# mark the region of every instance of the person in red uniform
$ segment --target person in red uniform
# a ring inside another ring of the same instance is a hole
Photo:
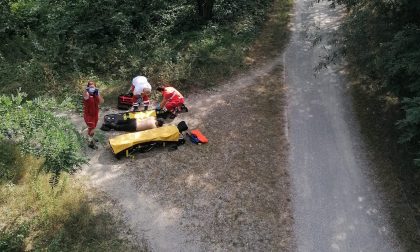
[[[96,86],[96,83],[92,81],[88,81],[87,86],[83,94],[83,104],[84,120],[88,128],[89,147],[96,148],[95,141],[93,137],[94,133],[99,117],[99,105],[105,101],[99,93],[99,91]]]
[[[184,98],[182,94],[172,86],[161,86],[157,88],[157,91],[161,92],[163,98],[160,104],[160,108],[164,110],[166,110],[172,113],[170,117],[171,119],[175,118],[178,107],[179,109],[184,103]]]

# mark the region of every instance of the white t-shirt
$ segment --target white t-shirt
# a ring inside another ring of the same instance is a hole
[[[142,92],[143,94],[143,89],[149,89],[151,92],[151,86],[148,82],[146,77],[142,76],[137,76],[132,80],[132,84],[134,87],[133,95],[140,95]]]

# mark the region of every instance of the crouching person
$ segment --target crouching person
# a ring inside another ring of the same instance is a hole
[[[181,108],[184,104],[184,98],[182,94],[177,90],[173,87],[169,86],[161,86],[157,88],[157,91],[161,92],[162,96],[162,100],[159,108],[170,112],[170,119],[171,119],[175,118],[177,113],[177,109]]]

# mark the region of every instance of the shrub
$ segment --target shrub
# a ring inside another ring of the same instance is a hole
[[[53,99],[45,99],[39,98],[32,100],[25,100],[26,94],[18,92],[17,95],[13,95],[9,96],[5,95],[0,96],[0,112],[3,116],[0,126],[0,140],[12,142],[17,145],[20,151],[43,160],[43,169],[57,176],[62,172],[72,173],[86,161],[81,152],[82,139],[72,124],[65,119],[58,117],[53,114],[54,109],[59,107]],[[1,153],[4,155],[11,155],[10,150],[4,149],[4,151],[9,151],[9,153]]]

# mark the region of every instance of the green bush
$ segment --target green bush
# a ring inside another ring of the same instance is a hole
[[[402,133],[400,139],[400,143],[412,143],[413,146],[417,146],[420,143],[420,97],[416,97],[414,98],[406,98],[402,101],[403,105],[402,109],[403,108],[405,112],[405,118],[401,120],[397,123],[398,128],[402,130]],[[420,151],[417,147],[415,151],[418,151],[418,157],[414,161],[416,165],[420,167]]]
[[[13,95],[9,96],[5,95],[0,96],[0,112],[3,118],[0,124],[0,140],[12,142],[17,145],[22,152],[43,160],[43,169],[47,172],[58,175],[62,172],[72,173],[86,161],[81,152],[82,138],[75,129],[73,125],[64,118],[57,117],[53,113],[54,109],[61,107],[52,99],[47,99],[37,98],[33,100],[25,100],[25,94],[18,92],[17,95]],[[67,99],[62,105],[66,107],[69,101]],[[6,156],[9,153],[1,153]],[[7,151],[7,149],[2,150]]]

